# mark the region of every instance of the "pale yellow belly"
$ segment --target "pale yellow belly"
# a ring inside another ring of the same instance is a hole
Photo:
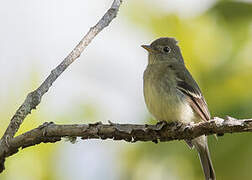
[[[175,121],[186,123],[188,123],[194,121],[194,113],[187,101],[183,100],[183,97],[178,95],[179,96],[173,95],[179,92],[175,93],[176,89],[173,90],[171,89],[168,91],[172,93],[167,93],[166,89],[162,88],[161,87],[157,88],[152,84],[146,83],[144,87],[144,94],[145,100],[147,107],[150,112],[154,117],[156,119],[160,121],[166,121],[170,122]]]

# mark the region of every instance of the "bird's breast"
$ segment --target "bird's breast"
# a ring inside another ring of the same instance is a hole
[[[169,69],[165,69],[158,67],[148,66],[144,73],[144,96],[147,107],[150,112],[157,120],[162,121],[177,121],[187,123],[191,121],[194,115],[192,110],[190,106],[187,102],[184,96],[176,87],[175,74],[173,71],[169,71]]]

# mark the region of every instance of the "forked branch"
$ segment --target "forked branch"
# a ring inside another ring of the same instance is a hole
[[[4,162],[5,158],[3,154],[7,153],[8,149],[9,149],[10,143],[26,117],[34,109],[36,109],[36,106],[40,103],[43,96],[49,89],[56,80],[65,70],[71,64],[77,59],[88,45],[94,38],[99,32],[109,25],[111,21],[115,18],[118,12],[120,6],[123,0],[114,0],[111,7],[109,9],[93,28],[92,27],[75,48],[71,52],[56,68],[52,70],[50,74],[42,84],[35,90],[27,95],[26,99],[23,103],[18,109],[12,118],[3,136],[0,141],[0,172],[2,172],[4,168]]]

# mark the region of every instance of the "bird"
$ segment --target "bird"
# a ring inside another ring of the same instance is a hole
[[[149,45],[142,45],[142,47],[148,51],[148,64],[144,72],[143,81],[143,87],[145,103],[149,111],[156,120],[170,122],[178,122],[186,124],[193,122],[196,123],[209,120],[211,116],[205,99],[198,85],[186,67],[184,61],[178,42],[175,38],[167,37],[162,37],[155,40]],[[207,136],[203,135],[191,140],[185,140],[189,147],[197,150],[201,163],[205,178],[205,180],[217,180],[211,159],[207,140]]]

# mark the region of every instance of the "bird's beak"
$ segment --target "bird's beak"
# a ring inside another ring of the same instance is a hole
[[[147,51],[151,53],[152,52],[156,52],[155,48],[154,50],[150,45],[141,45],[141,47],[142,47],[147,50]]]

